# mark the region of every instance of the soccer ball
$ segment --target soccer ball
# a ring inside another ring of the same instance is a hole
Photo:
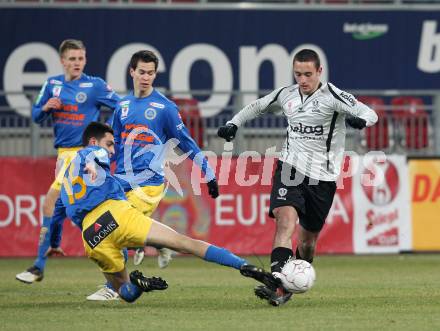
[[[315,281],[316,277],[315,271],[312,265],[308,262],[303,260],[295,259],[287,262],[283,267],[281,271],[281,277],[280,277],[283,287],[289,292],[298,294],[299,293],[303,293],[309,290],[313,285]]]

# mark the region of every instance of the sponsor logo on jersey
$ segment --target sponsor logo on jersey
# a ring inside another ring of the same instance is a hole
[[[116,222],[111,213],[108,211],[101,216],[91,225],[83,232],[83,238],[89,246],[93,249],[98,245],[108,236],[119,226]]]
[[[89,82],[84,82],[86,83],[81,83],[80,82],[79,87],[84,88],[88,88],[93,87],[93,83]]]
[[[296,133],[306,134],[308,135],[312,134],[316,136],[322,136],[324,132],[324,129],[322,125],[312,126],[303,125],[300,121],[297,126],[291,126],[292,131]]]
[[[62,89],[62,86],[55,86],[52,91],[53,97],[59,97]]]
[[[121,119],[125,119],[128,115],[129,107],[129,102],[125,103],[127,104],[121,104]]]
[[[149,120],[153,120],[156,116],[157,114],[155,109],[151,108],[147,108],[145,112],[145,118]]]
[[[84,103],[87,99],[87,94],[83,92],[78,92],[75,97],[75,100],[79,103]]]
[[[176,129],[178,130],[182,130],[184,127],[184,123],[179,123],[181,124],[176,125]]]
[[[354,107],[356,105],[356,101],[354,97],[351,95],[347,93],[342,92],[341,91],[340,96],[347,101]]]
[[[165,105],[160,103],[152,102],[150,102],[150,106],[161,109],[164,109],[165,107]]]
[[[362,24],[354,23],[349,23],[345,22],[343,26],[343,32],[346,33],[352,34],[353,39],[360,40],[366,40],[380,37],[384,35],[388,32],[389,28],[388,24],[383,24],[361,23]]]
[[[319,113],[320,111],[319,106],[319,102],[318,100],[314,100],[312,103],[312,112],[314,112]]]
[[[50,84],[57,85],[62,85],[62,82],[58,80],[52,79],[50,80]]]
[[[278,196],[277,199],[280,200],[286,200],[286,196],[288,191],[286,188],[279,188],[278,192]]]

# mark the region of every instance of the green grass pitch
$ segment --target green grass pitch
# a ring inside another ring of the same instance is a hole
[[[160,275],[168,281],[170,287],[166,291],[144,294],[134,305],[119,301],[107,302],[86,302],[85,297],[96,290],[96,286],[103,283],[103,278],[94,264],[84,258],[67,258],[51,259],[48,263],[45,278],[41,283],[26,285],[15,280],[15,274],[23,270],[31,264],[32,259],[0,259],[0,330],[159,330],[383,330],[440,330],[440,255],[427,255],[343,256],[318,256],[314,264],[317,274],[317,282],[309,293],[294,296],[292,300],[282,307],[273,307],[255,297],[252,291],[257,282],[241,276],[238,271],[187,257],[176,257],[167,269],[158,270],[155,257],[147,257],[139,269],[149,275]],[[262,261],[268,266],[268,257],[261,257]],[[255,258],[250,258],[252,263],[259,264]],[[130,258],[129,269],[134,270]]]

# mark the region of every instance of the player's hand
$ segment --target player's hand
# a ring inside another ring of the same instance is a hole
[[[57,248],[52,247],[48,247],[50,248],[46,251],[45,256],[49,257],[52,256],[67,256],[61,247],[55,247]]]
[[[42,110],[46,112],[52,109],[60,109],[62,105],[61,100],[58,98],[50,98],[43,107]]]
[[[96,180],[97,176],[97,173],[96,166],[95,162],[88,162],[84,168],[84,172],[88,174],[92,183]]]
[[[350,127],[361,130],[362,129],[366,127],[366,120],[363,119],[358,117],[348,116],[347,116],[345,121]]]
[[[208,192],[210,196],[214,199],[216,199],[219,195],[219,189],[218,184],[215,178],[213,179],[207,183],[208,188]]]
[[[217,135],[222,138],[223,138],[228,142],[232,141],[235,137],[238,127],[235,125],[231,123],[221,126],[218,130]]]

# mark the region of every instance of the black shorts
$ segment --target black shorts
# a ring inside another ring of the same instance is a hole
[[[322,228],[331,207],[336,190],[336,183],[332,181],[320,181],[312,179],[297,172],[295,168],[288,164],[278,160],[276,171],[273,178],[273,182],[270,200],[269,216],[274,218],[273,209],[284,206],[291,206],[295,208],[299,217],[299,222],[304,229],[311,232],[319,232]],[[289,181],[295,181],[295,183],[289,183]],[[285,170],[281,171],[284,165]],[[282,181],[282,176],[286,179]],[[297,177],[295,180],[295,174]]]

